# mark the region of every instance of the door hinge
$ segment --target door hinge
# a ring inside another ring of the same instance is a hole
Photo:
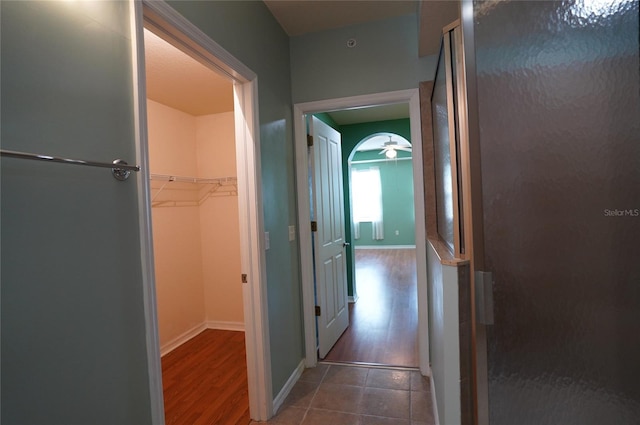
[[[317,232],[317,222],[315,221],[311,221],[311,231],[313,232]]]
[[[307,145],[308,147],[312,147],[314,143],[313,138],[313,136],[311,135],[307,135]]]
[[[321,317],[321,307],[319,306],[315,306],[315,316],[319,317],[320,315]]]
[[[243,274],[242,273],[241,278],[242,283],[246,283],[248,282],[247,279],[247,274]]]

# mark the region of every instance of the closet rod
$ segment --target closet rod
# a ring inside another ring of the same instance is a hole
[[[119,180],[125,180],[128,178],[131,171],[140,171],[140,167],[136,165],[128,165],[125,161],[118,159],[115,160],[111,163],[100,162],[85,160],[71,159],[46,155],[21,152],[1,149],[0,152],[1,156],[22,159],[44,161],[67,164],[106,168],[110,168],[114,177]]]
[[[237,177],[206,178],[191,177],[168,175],[158,174],[150,174],[151,180],[159,180],[171,182],[193,183],[212,184],[222,184],[229,183],[233,184],[237,182]]]

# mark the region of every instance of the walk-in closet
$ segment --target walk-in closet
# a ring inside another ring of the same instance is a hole
[[[167,423],[198,423],[198,418],[207,423],[213,423],[225,414],[248,418],[248,400],[246,396],[246,370],[240,254],[240,239],[236,172],[233,91],[232,83],[145,29],[145,50],[147,86],[147,122],[157,309]],[[224,397],[237,397],[229,394],[232,384],[245,400],[235,401],[239,412],[225,413]],[[224,388],[218,388],[222,375],[230,370],[238,370]]]
[[[164,354],[204,328],[243,329],[242,295],[240,281],[240,256],[233,125],[233,112],[195,116],[156,102],[148,100],[148,110],[152,216],[157,299],[161,350]]]

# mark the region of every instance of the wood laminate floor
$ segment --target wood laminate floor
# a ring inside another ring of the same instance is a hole
[[[350,304],[350,325],[324,359],[328,361],[363,363],[410,367],[418,367],[417,327],[418,323],[415,249],[396,249],[364,250],[356,250],[356,284],[359,298],[355,304]]]
[[[166,425],[246,425],[250,422],[249,409],[245,341],[244,332],[237,332],[208,329],[162,357],[163,383]]]

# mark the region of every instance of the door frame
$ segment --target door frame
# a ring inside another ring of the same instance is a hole
[[[228,76],[234,83],[234,110],[241,258],[242,269],[247,281],[242,283],[250,416],[255,420],[267,420],[273,413],[272,381],[267,309],[266,276],[264,245],[264,225],[262,217],[261,165],[258,111],[258,79],[255,73],[166,3],[156,0],[132,1],[132,51],[137,158],[142,167],[138,178],[141,255],[143,260],[143,283],[150,394],[153,423],[164,423],[164,411],[160,349],[159,343],[152,233],[148,149],[143,32],[145,26],[159,32],[165,40],[211,67]]]
[[[309,114],[368,106],[403,103],[408,103],[410,108],[410,127],[413,150],[414,210],[416,218],[415,229],[418,309],[418,333],[419,367],[422,374],[426,376],[430,375],[429,358],[426,253],[426,237],[424,220],[417,218],[424,217],[424,188],[419,89],[404,90],[300,103],[294,104],[293,113],[295,144],[299,231],[301,273],[303,296],[303,309],[305,344],[305,367],[315,367],[317,363],[317,335],[315,323],[314,279],[311,228],[306,223],[310,223],[310,196],[308,184],[309,173],[305,115]]]

